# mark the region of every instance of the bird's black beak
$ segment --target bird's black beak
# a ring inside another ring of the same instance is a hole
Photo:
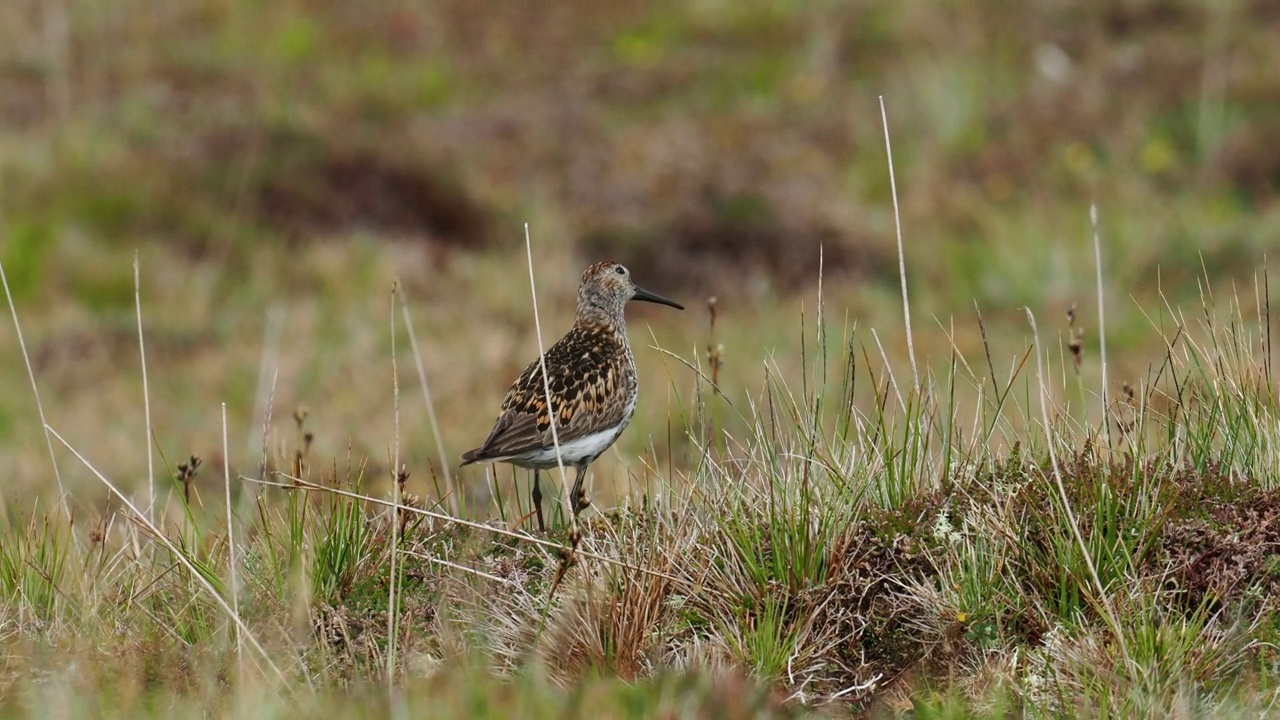
[[[681,310],[684,310],[683,306],[673,301],[638,287],[636,287],[632,299],[642,301],[665,305]]]

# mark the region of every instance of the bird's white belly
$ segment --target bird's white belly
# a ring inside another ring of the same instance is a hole
[[[621,421],[618,425],[587,434],[559,445],[559,459],[566,465],[574,465],[586,460],[594,459],[610,447],[627,427],[634,413],[637,397],[633,395],[629,401]],[[532,468],[549,468],[557,466],[557,455],[555,446],[532,451],[511,460],[514,464]]]
[[[620,433],[621,427],[615,427],[586,435],[560,445],[558,454],[565,465],[574,465],[588,458],[593,458],[601,454],[612,445]],[[552,447],[533,451],[518,458],[520,464],[526,463],[530,466],[553,467],[557,465],[556,449]]]

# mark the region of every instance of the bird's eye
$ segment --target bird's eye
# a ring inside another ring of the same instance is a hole
[[[628,272],[625,267],[619,265],[615,269],[616,274],[620,275],[624,275]]]

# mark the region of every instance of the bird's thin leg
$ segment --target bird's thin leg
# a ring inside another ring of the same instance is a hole
[[[536,512],[538,524],[539,532],[544,534],[546,531],[541,504],[542,496],[539,481],[539,472],[536,468],[534,472],[532,493],[531,494],[533,504]]]
[[[591,504],[583,487],[583,483],[587,467],[587,463],[578,466],[573,490],[571,494],[573,498],[573,511],[575,516],[582,510]]]

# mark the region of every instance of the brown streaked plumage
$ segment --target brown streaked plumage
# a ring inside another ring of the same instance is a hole
[[[634,357],[625,331],[624,305],[632,299],[663,304],[683,310],[683,306],[635,286],[626,267],[614,262],[599,262],[585,270],[580,284],[574,325],[567,334],[549,348],[543,356],[548,378],[560,460],[577,470],[572,493],[575,515],[589,504],[582,486],[587,466],[614,443],[629,422],[636,406],[638,389]],[[462,465],[488,461],[504,462],[534,470],[532,497],[540,531],[545,531],[539,483],[539,471],[557,467],[557,447],[553,438],[541,363],[536,359],[526,368],[507,393],[496,422],[482,446],[462,454]]]

